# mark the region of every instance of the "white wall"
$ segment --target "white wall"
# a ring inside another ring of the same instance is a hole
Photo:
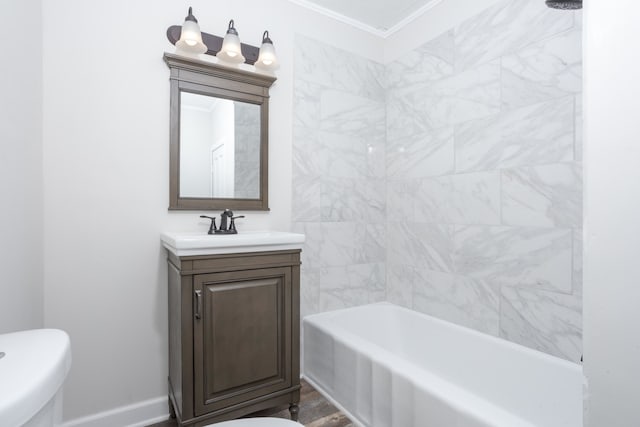
[[[632,0],[621,0],[613,8],[610,2],[591,1],[585,2],[585,143],[585,180],[584,371],[589,383],[588,422],[589,427],[624,427],[640,425],[640,414],[638,407],[640,376],[640,335],[637,330],[640,323],[640,271],[638,267],[638,243],[640,239],[640,125],[638,107],[640,96],[640,61],[636,53],[640,32],[637,22],[640,17],[640,4]]]
[[[284,0],[265,2],[258,0],[234,2],[188,1],[131,2],[122,0],[86,3],[80,0],[63,0],[43,3],[44,75],[44,165],[45,245],[45,326],[62,328],[70,333],[74,360],[65,388],[65,419],[75,418],[165,395],[167,370],[166,262],[158,237],[162,230],[207,230],[208,223],[197,218],[200,212],[168,212],[169,136],[169,71],[162,59],[163,51],[174,51],[164,36],[167,26],[181,24],[190,5],[205,32],[222,35],[232,17],[244,43],[259,44],[263,31],[268,28],[282,64],[271,92],[270,107],[270,213],[244,212],[248,217],[237,225],[241,229],[289,229],[291,213],[291,175],[293,40],[297,32],[374,57],[379,43],[375,37],[300,8]]]
[[[180,165],[181,175],[179,192],[184,197],[204,197],[211,194],[211,158],[210,154],[213,137],[213,132],[215,128],[212,123],[212,112],[201,108],[191,108],[183,103],[180,114],[180,138],[181,142],[180,151]],[[181,102],[186,102],[187,97],[183,93]]]
[[[0,80],[0,198],[2,205],[0,216],[0,268],[2,275],[0,282],[0,333],[42,327],[43,323],[43,264],[42,159],[42,53],[41,4],[40,0],[16,1],[4,1],[0,2],[3,23],[0,29],[0,38],[5,41],[2,54],[2,68]]]

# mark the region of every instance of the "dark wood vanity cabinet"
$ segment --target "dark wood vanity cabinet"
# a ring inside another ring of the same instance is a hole
[[[179,257],[169,251],[169,407],[181,426],[204,426],[215,422],[237,418],[267,408],[289,404],[293,420],[297,418],[300,389],[299,354],[299,286],[300,250],[285,250],[281,251]]]

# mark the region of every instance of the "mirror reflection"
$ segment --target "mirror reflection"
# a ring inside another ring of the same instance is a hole
[[[261,140],[260,105],[220,98],[182,91],[180,95],[180,197],[215,198],[260,199],[260,145]]]

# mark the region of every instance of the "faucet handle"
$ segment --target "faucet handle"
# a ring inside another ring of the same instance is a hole
[[[208,231],[208,234],[214,234],[217,229],[216,224],[216,219],[217,218],[204,215],[200,215],[200,218],[206,218],[211,220],[211,222],[210,227]]]
[[[245,218],[245,216],[243,215],[238,215],[240,216],[231,217],[231,222],[229,228],[230,231],[234,231],[237,232],[235,225],[235,219],[240,218]]]

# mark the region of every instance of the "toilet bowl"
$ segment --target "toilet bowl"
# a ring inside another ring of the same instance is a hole
[[[287,419],[266,417],[260,417],[256,418],[251,418],[241,419],[212,424],[208,427],[301,427],[302,425],[296,422]]]
[[[36,329],[0,335],[0,377],[2,381],[0,388],[0,426],[5,427],[54,427],[62,424],[62,386],[71,366],[71,354],[69,337],[65,332],[53,329]]]

